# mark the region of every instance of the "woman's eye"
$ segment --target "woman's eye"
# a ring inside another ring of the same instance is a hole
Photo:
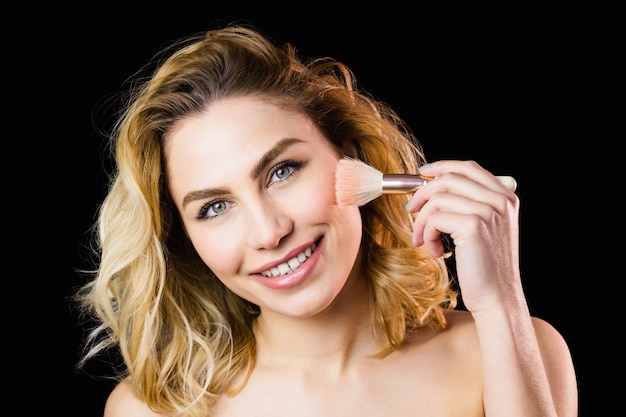
[[[285,161],[275,166],[270,173],[269,184],[272,184],[276,182],[280,182],[284,181],[294,174],[302,165],[302,161]]]
[[[223,200],[215,200],[210,202],[209,202],[202,207],[198,215],[198,219],[212,218],[216,217],[224,213],[229,207],[229,203]]]
[[[276,170],[274,175],[280,180],[282,180],[288,177],[292,171],[292,168],[286,166]]]

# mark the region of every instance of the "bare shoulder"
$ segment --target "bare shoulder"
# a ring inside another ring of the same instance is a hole
[[[446,369],[450,370],[449,374],[455,377],[442,386],[454,387],[457,392],[461,391],[465,387],[473,387],[477,390],[469,394],[479,394],[480,390],[482,374],[481,365],[481,354],[477,328],[472,315],[466,310],[445,310],[446,326],[442,329],[437,329],[426,327],[419,328],[409,336],[403,351],[407,354],[406,358],[410,364],[401,364],[408,369],[420,369],[420,375],[429,375],[428,369],[432,372],[432,378],[438,378],[442,371]],[[459,381],[463,382],[462,386],[456,386]],[[469,393],[469,388],[463,391]]]
[[[537,345],[539,349],[544,368],[549,381],[552,393],[557,402],[563,410],[577,410],[577,378],[570,349],[563,335],[550,323],[544,319],[532,316],[531,320]],[[476,326],[471,313],[463,310],[446,310],[447,328],[441,335],[449,334],[445,339],[447,345],[456,346],[453,351],[457,353],[459,348],[465,349],[465,353],[475,358],[480,355]]]
[[[136,398],[132,392],[131,385],[126,381],[122,381],[110,393],[105,405],[104,417],[157,417],[160,415],[151,411],[143,402]]]
[[[537,317],[532,317],[532,322],[542,353],[560,355],[565,354],[569,357],[569,349],[565,340],[561,333],[551,324],[545,320]]]
[[[566,385],[574,386],[576,384],[572,356],[567,342],[561,333],[549,322],[540,318],[532,317],[532,321],[535,333],[545,367],[551,378],[556,378]]]
[[[474,319],[471,313],[465,310],[451,309],[453,310],[445,310],[444,312],[446,320],[446,326],[444,334],[448,334],[448,337],[456,339],[466,347],[473,341],[476,343],[476,348],[478,348],[478,338],[477,331]]]
[[[416,329],[408,334],[407,343],[412,349],[419,348],[421,356],[424,354],[423,350],[427,347],[434,347],[435,351],[439,355],[451,355],[460,354],[464,356],[472,349],[478,351],[479,346],[478,341],[477,329],[472,314],[465,310],[447,309],[444,312],[446,324],[444,328],[421,327]]]
[[[555,391],[555,395],[571,402],[570,407],[572,409],[576,408],[577,399],[569,394],[577,392],[577,378],[570,349],[564,337],[553,325],[546,321],[533,316],[532,320],[543,362],[548,376],[551,382],[551,389]]]
[[[571,356],[569,348],[566,341],[563,336],[552,324],[545,320],[532,315],[531,319],[538,345],[541,351],[544,361],[568,366],[571,361]],[[447,331],[454,334],[454,337],[459,337],[459,333],[465,335],[460,339],[466,344],[469,338],[477,337],[475,322],[470,312],[463,310],[448,310],[445,312],[447,323]]]
[[[554,366],[556,371],[569,368],[571,369],[571,356],[569,348],[562,334],[550,323],[542,318],[531,317],[536,339],[544,361],[548,367]],[[445,331],[440,335],[447,339],[446,343],[454,343],[454,341],[461,343],[464,348],[471,348],[473,346],[478,350],[478,337],[473,316],[467,310],[446,310],[445,313],[447,324]]]

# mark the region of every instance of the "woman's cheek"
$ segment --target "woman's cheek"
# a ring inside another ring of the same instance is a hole
[[[194,247],[201,258],[208,267],[218,276],[232,268],[233,265],[237,265],[237,247],[236,242],[232,241],[229,237],[240,236],[233,231],[229,232],[225,231],[213,233],[199,230],[189,236]]]
[[[312,220],[323,221],[328,212],[329,207],[336,205],[336,201],[334,183],[334,176],[330,179],[318,179],[309,183],[299,187],[294,198],[300,219],[304,218]]]

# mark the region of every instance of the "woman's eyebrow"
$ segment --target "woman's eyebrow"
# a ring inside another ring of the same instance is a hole
[[[254,179],[258,178],[261,174],[272,161],[282,153],[285,149],[294,144],[303,142],[303,140],[295,138],[285,138],[276,143],[273,147],[264,154],[263,155],[254,166],[250,173],[250,178]]]
[[[286,149],[294,144],[304,142],[303,140],[295,138],[285,138],[276,143],[273,147],[266,152],[262,156],[256,163],[250,173],[250,178],[255,179],[259,177],[266,168],[276,158]],[[213,196],[227,194],[229,190],[223,189],[202,189],[189,192],[184,197],[182,203],[183,210],[190,202],[197,200],[201,200],[209,198]]]
[[[213,197],[214,196],[227,194],[228,190],[224,189],[202,189],[200,190],[192,191],[186,194],[183,200],[182,205],[183,209],[191,202],[197,200],[201,200]]]

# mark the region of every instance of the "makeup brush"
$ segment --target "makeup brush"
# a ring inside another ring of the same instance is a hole
[[[401,194],[413,192],[435,177],[430,177],[411,174],[384,174],[373,167],[357,159],[349,158],[343,158],[339,161],[336,173],[336,197],[338,204],[342,206],[353,205],[361,206],[384,194]],[[510,190],[515,191],[517,184],[515,179],[510,176],[498,176],[499,181]]]

